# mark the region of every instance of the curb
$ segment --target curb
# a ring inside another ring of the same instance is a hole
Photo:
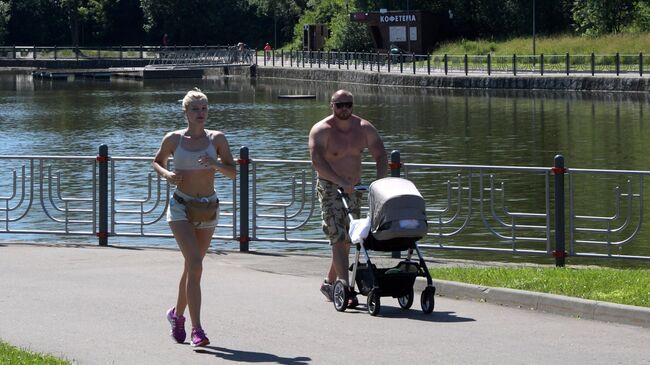
[[[532,292],[505,288],[495,288],[470,284],[434,279],[433,281],[437,295],[459,299],[467,299],[507,306],[540,311],[579,318],[637,326],[650,328],[650,308],[618,304],[593,300],[582,299],[553,294]],[[426,288],[426,279],[418,278],[414,288],[417,292]]]

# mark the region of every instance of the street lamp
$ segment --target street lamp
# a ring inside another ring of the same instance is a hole
[[[407,48],[409,53],[411,53],[410,40],[410,18],[409,13],[410,9],[409,4],[409,0],[406,0],[407,26],[406,32]]]
[[[535,59],[536,51],[536,37],[535,11],[535,0],[533,0],[533,17],[532,21],[533,33],[532,31],[533,37],[533,59]]]

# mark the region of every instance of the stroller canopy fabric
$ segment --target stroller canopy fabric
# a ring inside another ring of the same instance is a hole
[[[371,231],[376,238],[381,240],[399,237],[422,237],[427,233],[426,210],[424,199],[412,182],[406,179],[393,177],[387,177],[373,182],[369,188],[369,206],[371,221]]]

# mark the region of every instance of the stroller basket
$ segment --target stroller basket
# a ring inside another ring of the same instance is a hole
[[[417,263],[403,261],[393,268],[377,268],[373,263],[369,269],[367,264],[358,264],[356,282],[362,294],[366,295],[373,287],[377,287],[381,288],[382,296],[401,297],[408,294],[412,289],[415,282],[416,278],[420,272],[420,267]],[[374,274],[376,282],[373,282],[370,270],[372,270]]]
[[[422,238],[427,232],[427,227],[425,201],[413,183],[406,179],[394,177],[387,177],[373,182],[369,187],[369,212],[371,220],[370,232],[376,240],[381,241],[397,238]]]

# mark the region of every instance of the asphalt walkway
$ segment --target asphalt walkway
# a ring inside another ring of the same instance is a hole
[[[438,282],[438,290],[445,296],[437,296],[434,314],[424,315],[418,303],[422,283],[417,283],[415,303],[410,311],[401,310],[393,298],[383,298],[380,316],[370,317],[363,307],[338,314],[317,290],[321,279],[328,266],[328,258],[323,256],[257,254],[211,251],[205,259],[203,286],[203,323],[212,344],[195,352],[188,344],[178,345],[171,341],[164,312],[174,303],[182,259],[178,250],[122,247],[88,247],[0,244],[0,339],[16,346],[65,358],[77,364],[200,364],[245,363],[285,364],[400,363],[588,363],[592,364],[631,363],[650,363],[650,311],[637,307],[612,309],[613,317],[627,318],[629,309],[638,319],[635,325],[583,319],[573,315],[574,307],[588,306],[570,299],[545,307],[543,296],[533,293],[518,293]],[[527,298],[530,304],[490,305],[500,299],[515,303],[517,297]],[[456,300],[477,291],[490,296],[477,300]],[[566,315],[551,314],[542,311],[553,307]]]

